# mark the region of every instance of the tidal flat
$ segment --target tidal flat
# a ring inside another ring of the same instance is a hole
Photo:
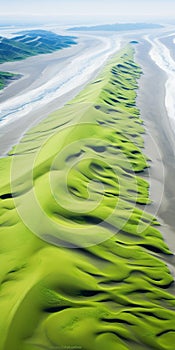
[[[144,153],[144,144],[143,140],[144,128],[136,102],[138,82],[142,72],[135,60],[133,47],[128,45],[108,63],[98,77],[82,91],[79,95],[59,111],[55,112],[27,132],[20,142],[10,151],[8,156],[0,159],[1,179],[0,196],[1,278],[1,292],[0,305],[2,321],[0,328],[2,350],[20,350],[59,349],[65,347],[72,347],[85,350],[169,349],[174,350],[175,334],[175,297],[168,291],[174,279],[162,258],[172,254],[160,232],[158,219],[140,208],[150,204],[149,193],[149,184],[142,176],[150,165],[147,157]]]

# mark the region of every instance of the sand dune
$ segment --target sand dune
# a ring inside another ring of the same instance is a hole
[[[168,289],[173,282],[173,278],[163,259],[172,254],[159,232],[157,219],[144,211],[139,206],[149,204],[149,185],[141,176],[148,167],[147,159],[143,152],[143,124],[136,106],[136,92],[142,69],[134,62],[134,49],[128,46],[108,63],[102,73],[73,100],[62,109],[54,113],[29,131],[21,141],[10,153],[9,157],[0,160],[1,177],[0,202],[1,223],[0,227],[2,264],[1,277],[1,293],[0,304],[3,326],[0,331],[3,350],[32,350],[74,347],[75,349],[92,350],[165,349],[174,350],[175,320],[174,311],[175,299]]]

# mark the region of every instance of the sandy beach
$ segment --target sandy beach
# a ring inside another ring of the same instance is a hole
[[[167,78],[166,74],[150,59],[149,55],[150,45],[145,41],[143,41],[137,52],[136,58],[142,68],[144,74],[142,76],[140,80],[137,101],[145,127],[146,133],[144,136],[145,148],[145,154],[151,159],[148,179],[150,186],[150,195],[152,202],[145,210],[157,216],[159,221],[161,224],[160,231],[162,232],[164,239],[173,252],[175,252],[174,234],[175,220],[174,212],[175,204],[175,189],[174,185],[175,167],[175,158],[174,154],[175,144],[175,140],[174,133],[170,125],[169,120],[165,106],[165,85]],[[166,259],[166,261],[175,279],[175,257],[173,256]],[[173,294],[175,294],[175,287],[171,285],[170,289]]]
[[[54,53],[34,56],[21,61],[4,63],[0,65],[0,71],[9,71],[16,74],[22,74],[23,78],[15,81],[2,91],[0,93],[0,103],[1,103],[8,99],[18,95],[22,94],[38,87],[44,84],[51,79],[73,60],[80,55],[83,51],[86,53],[101,45],[100,40],[94,38],[93,42],[88,36],[86,36],[77,38],[77,44],[65,49],[59,50]]]
[[[59,77],[63,76],[63,82],[65,80],[63,73],[69,66],[77,66],[79,58],[89,56],[93,63],[83,71],[82,79],[77,73],[77,77],[72,82],[68,83],[66,89],[62,92],[60,97],[55,97],[55,93],[51,101],[46,103],[39,102],[36,108],[29,107],[24,114],[19,111],[20,123],[17,124],[18,112],[18,107],[16,114],[14,108],[14,113],[10,122],[1,124],[0,129],[0,156],[7,154],[11,147],[17,143],[24,133],[34,125],[54,111],[62,107],[82,90],[98,73],[105,63],[107,58],[120,48],[120,37],[115,37],[115,39],[108,39],[108,34],[106,39],[101,36],[83,34],[78,40],[78,45],[47,55],[41,55],[36,57],[32,57],[20,62],[13,62],[1,64],[1,70],[24,74],[23,78],[14,82],[0,93],[1,113],[3,115],[2,110],[4,103],[8,106],[13,103],[22,96],[27,97],[30,91],[42,90],[47,82],[52,82],[55,76]],[[97,52],[101,52],[103,59],[101,58],[93,62],[92,58],[95,57]],[[114,46],[110,54],[110,43],[114,42]],[[79,64],[79,68],[81,68],[81,61]],[[123,38],[123,43],[126,41]]]
[[[167,37],[168,36],[164,37],[163,37],[159,40],[168,47],[171,53],[172,58],[175,60],[175,41],[174,43],[175,36],[175,32],[173,31],[171,35]]]
[[[163,189],[163,200],[159,202],[160,208],[158,208],[158,215],[162,217],[167,224],[171,225],[172,230],[175,224],[175,219],[174,215],[170,210],[174,208],[175,202],[173,202],[175,195],[174,187],[172,183],[175,171],[175,155],[174,157],[175,142],[174,133],[170,125],[169,120],[165,106],[165,85],[167,78],[165,73],[163,72],[153,63],[148,54],[150,47],[145,41],[144,43],[144,47],[137,55],[138,60],[142,67],[144,74],[141,78],[140,83],[140,88],[138,92],[138,103],[141,113],[141,115],[145,123],[146,129],[148,134],[145,139],[145,146],[146,154],[152,159],[151,168],[152,170],[155,166],[155,161],[157,160],[152,157],[151,145],[149,148],[149,134],[153,139],[160,153],[160,160],[163,164],[165,174],[165,178],[158,178],[161,177],[160,171],[152,171],[152,175],[157,182],[164,181],[161,185]],[[170,244],[174,244],[172,240]],[[175,249],[175,244],[172,248]],[[147,50],[144,50],[146,46]]]

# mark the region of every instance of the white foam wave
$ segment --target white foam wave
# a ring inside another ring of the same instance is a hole
[[[175,63],[170,53],[170,50],[157,38],[151,40],[147,35],[146,39],[151,45],[152,46],[150,51],[149,54],[151,58],[156,64],[158,66],[167,74],[167,79],[165,87],[166,88],[165,101],[165,105],[170,122],[174,132],[175,132]]]

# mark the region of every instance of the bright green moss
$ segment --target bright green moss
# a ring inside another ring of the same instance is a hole
[[[157,228],[159,224],[156,218],[140,209],[136,204],[149,204],[149,185],[141,176],[143,171],[148,168],[147,158],[143,153],[143,143],[142,134],[144,130],[136,104],[136,91],[141,71],[134,61],[134,53],[132,48],[126,46],[104,69],[100,76],[60,111],[54,113],[32,129],[24,136],[19,145],[13,148],[8,157],[0,160],[1,179],[0,211],[1,267],[0,311],[2,316],[0,350],[19,350],[59,349],[65,347],[86,350],[168,349],[174,350],[175,318],[175,298],[169,293],[168,288],[173,282],[169,269],[159,256],[172,255]],[[31,230],[36,230],[38,237]]]

